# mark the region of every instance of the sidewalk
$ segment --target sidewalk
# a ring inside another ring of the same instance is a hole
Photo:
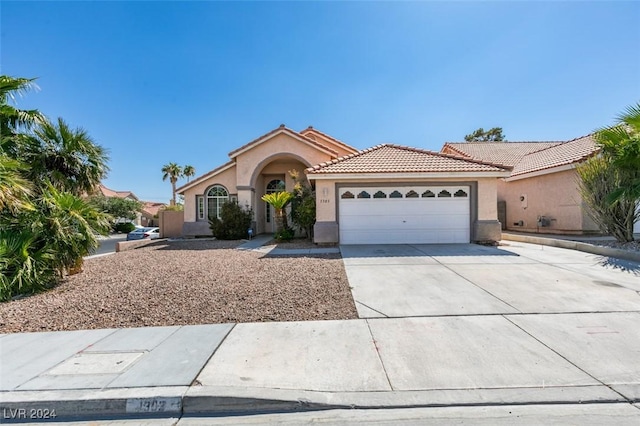
[[[438,351],[426,354],[434,361],[430,362],[409,346],[410,341],[434,340],[433,329],[423,326],[435,322],[446,327],[447,321],[423,318],[341,321],[202,325],[194,326],[15,334],[0,337],[2,359],[0,404],[3,420],[42,420],[54,412],[58,419],[132,418],[231,415],[328,409],[434,407],[447,406],[618,403],[628,407],[629,399],[622,394],[639,396],[640,389],[608,386],[545,352],[544,348],[535,345],[517,350],[506,347],[495,349],[509,353],[510,364],[499,355],[494,362],[485,360],[482,369],[468,370],[470,352],[447,354],[449,366],[440,370]],[[459,364],[466,387],[450,388],[446,384],[460,382],[454,377],[448,377],[451,363]],[[496,332],[509,334],[506,320],[484,317],[478,321],[491,323]],[[452,339],[469,338],[453,328],[445,332]],[[406,341],[405,353],[394,352],[398,342]],[[438,334],[435,341],[447,336]]]

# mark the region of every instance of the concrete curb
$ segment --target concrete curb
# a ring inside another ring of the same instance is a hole
[[[148,245],[149,244],[166,240],[164,239],[140,239],[142,240],[122,241],[116,243],[115,252],[121,252],[131,250]]]
[[[592,245],[592,244],[576,241],[526,235],[524,235],[502,232],[502,240],[522,242],[555,247],[575,250],[598,255],[617,258],[631,261],[640,262],[640,252],[634,252],[608,247]]]
[[[272,412],[284,412],[335,409],[379,409],[466,406],[545,404],[627,402],[630,401],[602,384],[593,386],[481,389],[458,389],[444,390],[353,392],[329,392],[298,390],[196,386],[189,389],[183,401],[183,414],[189,416],[209,416]]]
[[[95,390],[84,389],[80,390],[37,391],[16,391],[0,393],[0,423],[34,421],[111,418],[118,417],[138,418],[181,417],[183,399],[188,387],[177,387],[130,388]]]
[[[526,388],[427,390],[420,391],[338,392],[259,388],[244,388],[209,386],[136,388],[95,390],[22,391],[0,394],[0,411],[3,423],[19,422],[54,419],[58,421],[79,419],[86,420],[125,418],[145,419],[162,418],[179,418],[183,416],[218,416],[297,412],[336,409],[376,409],[511,405],[544,404],[630,403],[627,399],[603,385]]]

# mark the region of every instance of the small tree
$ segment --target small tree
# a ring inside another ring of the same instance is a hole
[[[252,209],[244,209],[235,202],[227,202],[222,205],[220,213],[220,219],[214,216],[209,217],[210,228],[215,237],[222,240],[232,240],[245,238],[251,225],[253,214]]]
[[[270,193],[264,195],[261,199],[274,207],[275,213],[276,234],[278,234],[285,229],[289,229],[288,228],[287,218],[284,210],[291,201],[293,197],[293,194],[285,191],[278,192]]]
[[[98,194],[90,199],[91,204],[95,206],[100,211],[108,214],[113,217],[114,220],[120,219],[131,220],[135,219],[138,211],[142,208],[142,203],[130,199],[115,197],[106,197]]]
[[[482,128],[478,129],[472,133],[464,136],[466,142],[501,142],[506,140],[503,134],[503,129],[500,127],[495,127],[486,131]]]
[[[313,237],[313,227],[316,221],[316,204],[314,191],[305,179],[301,179],[298,171],[294,169],[288,172],[294,181],[294,196],[291,202],[291,218],[293,223],[298,227],[305,232],[305,236],[311,240]]]
[[[589,159],[576,168],[579,177],[578,184],[583,199],[589,208],[588,212],[590,216],[603,232],[613,236],[620,242],[626,242],[633,241],[633,226],[640,216],[637,211],[637,202],[624,198],[615,203],[610,202],[610,194],[620,187],[621,183],[628,180],[628,176],[611,162],[607,157],[597,156]]]

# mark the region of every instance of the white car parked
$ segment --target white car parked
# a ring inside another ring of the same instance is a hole
[[[133,231],[127,234],[126,241],[145,239],[159,239],[159,228],[155,227],[144,227],[142,228],[138,228]]]

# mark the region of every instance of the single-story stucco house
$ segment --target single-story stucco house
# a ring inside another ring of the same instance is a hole
[[[312,127],[297,132],[282,125],[229,153],[230,161],[180,187],[177,191],[185,199],[183,234],[187,236],[210,235],[208,216],[219,215],[221,205],[230,199],[254,210],[253,229],[257,234],[274,231],[274,211],[260,198],[265,194],[283,189],[292,190],[293,182],[288,173],[291,169],[303,170],[316,192],[316,224],[314,228],[314,242],[319,243],[466,243],[474,241],[500,240],[501,226],[498,220],[497,199],[499,180],[511,177],[512,166],[456,154],[429,151],[390,144],[379,145],[365,150],[358,150]]]
[[[504,230],[544,233],[569,234],[582,234],[599,233],[600,231],[589,215],[589,209],[583,201],[579,191],[576,166],[598,153],[599,149],[592,136],[588,135],[567,141],[545,142],[477,142],[445,143],[441,152],[508,166],[512,168],[510,176],[498,181],[497,198],[499,206],[499,219]],[[640,221],[635,225],[634,232],[640,232]]]

